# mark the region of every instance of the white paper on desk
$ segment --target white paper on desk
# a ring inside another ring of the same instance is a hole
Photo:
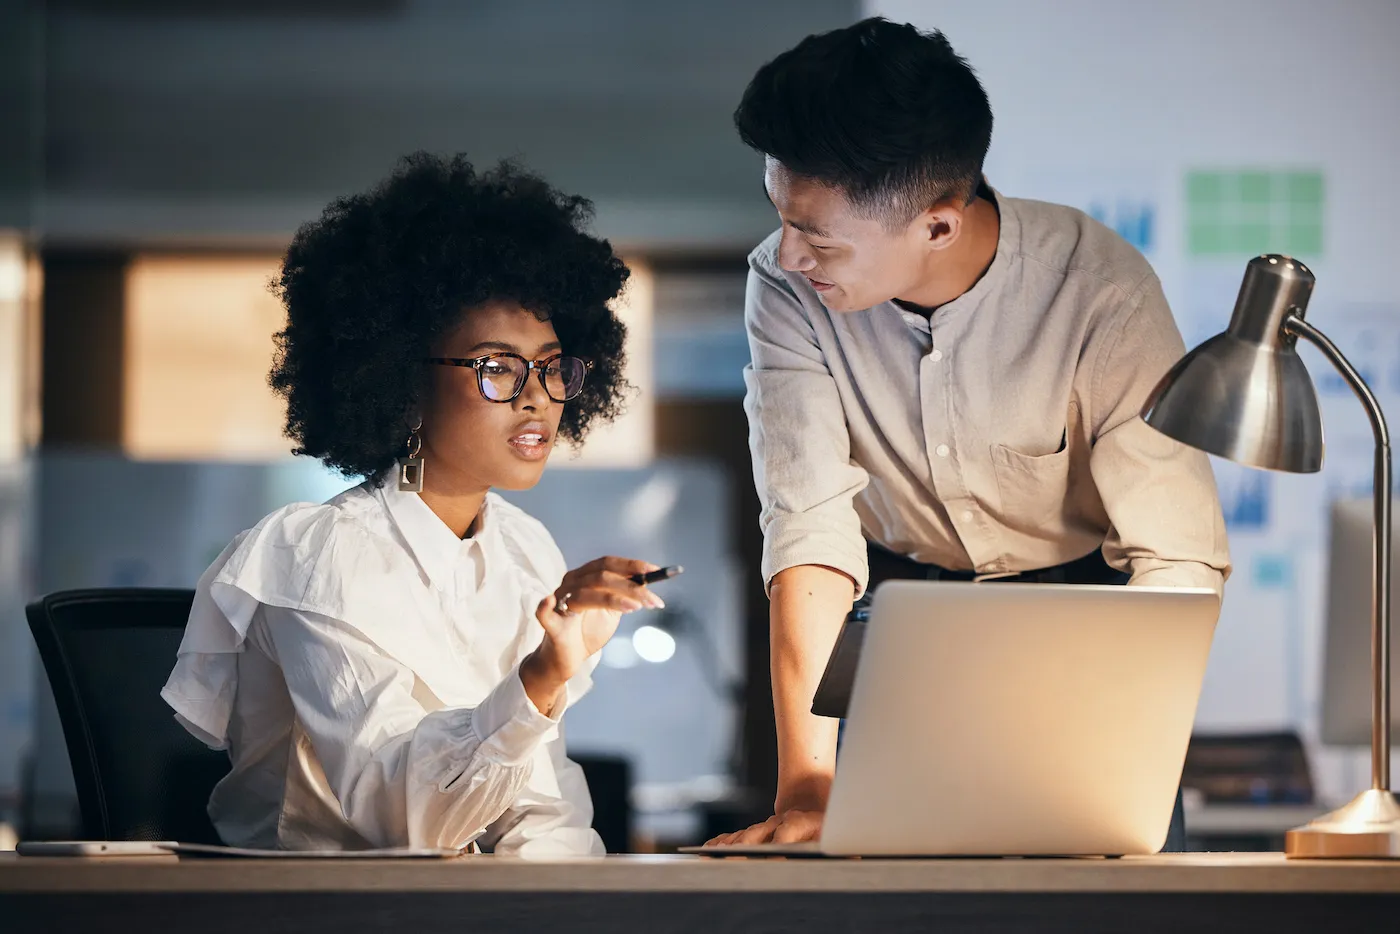
[[[423,859],[443,859],[454,858],[463,854],[463,850],[440,848],[393,848],[350,850],[289,850],[255,849],[204,844],[174,843],[167,846],[170,851],[180,855],[219,857],[258,858],[327,859],[375,859],[398,858]]]

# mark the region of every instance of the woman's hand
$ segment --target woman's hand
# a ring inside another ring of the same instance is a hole
[[[555,593],[544,598],[537,608],[537,618],[546,633],[542,642],[521,664],[521,676],[526,692],[538,710],[547,715],[551,713],[566,682],[581,669],[588,657],[599,651],[615,633],[622,614],[644,608],[662,608],[665,604],[644,586],[630,580],[631,576],[657,570],[657,566],[643,561],[604,556],[567,573]]]

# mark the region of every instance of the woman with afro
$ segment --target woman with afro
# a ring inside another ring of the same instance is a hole
[[[275,286],[288,312],[270,382],[287,401],[287,434],[302,453],[365,482],[321,505],[300,503],[281,508],[235,539],[201,578],[176,665],[162,694],[185,726],[208,745],[229,750],[232,769],[210,797],[209,814],[226,844],[267,848],[469,847],[526,855],[602,853],[582,772],[565,757],[561,715],[587,688],[597,653],[615,631],[621,614],[662,603],[630,577],[656,568],[642,561],[604,557],[571,571],[544,526],[490,491],[534,486],[557,439],[578,444],[592,426],[615,416],[622,401],[624,328],[609,307],[629,275],[608,244],[583,231],[592,207],[508,163],[480,173],[467,161],[416,154],[371,192],[338,200],[294,236]]]

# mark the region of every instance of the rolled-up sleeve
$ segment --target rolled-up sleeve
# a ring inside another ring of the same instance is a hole
[[[474,708],[449,707],[429,712],[414,696],[415,674],[346,624],[315,613],[265,606],[261,622],[285,679],[297,719],[307,734],[347,822],[372,845],[461,848],[481,837],[490,825],[512,809],[527,786],[531,802],[578,791],[549,775],[558,760],[540,751],[559,738],[559,716],[569,704],[560,702],[553,718],[539,712],[528,697],[515,668]],[[564,834],[556,851],[593,853],[590,841]],[[576,803],[563,802],[555,808],[570,815],[581,810]],[[582,814],[588,814],[585,787]],[[540,830],[546,837],[554,825]]]
[[[798,565],[823,565],[850,575],[861,594],[869,580],[865,545],[853,499],[869,483],[866,471],[851,461],[851,445],[839,392],[802,305],[785,282],[751,263],[746,292],[745,322],[752,360],[745,370],[745,403],[756,486],[762,507],[760,521],[764,537],[762,572],[766,588],[778,572]]]
[[[1094,357],[1091,472],[1111,524],[1103,549],[1108,563],[1130,572],[1133,585],[1210,587],[1220,593],[1231,569],[1224,522],[1214,476],[1207,456],[1153,430],[1140,417],[1142,407],[1157,382],[1184,353],[1184,345],[1156,276],[1149,276],[1127,301],[1119,316],[1105,329]]]

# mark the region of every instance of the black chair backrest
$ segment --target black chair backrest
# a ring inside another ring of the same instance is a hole
[[[93,589],[54,593],[27,606],[27,618],[54,694],[74,774],[85,838],[112,840],[172,840],[205,843],[220,842],[205,810],[213,787],[230,770],[227,753],[207,748],[181,727],[159,694],[172,668],[194,596],[191,590],[155,589]]]
[[[630,799],[632,788],[631,761],[621,756],[570,753],[570,757],[582,770],[590,792],[594,813],[592,825],[604,844],[608,853],[629,853],[633,851],[633,814]]]

